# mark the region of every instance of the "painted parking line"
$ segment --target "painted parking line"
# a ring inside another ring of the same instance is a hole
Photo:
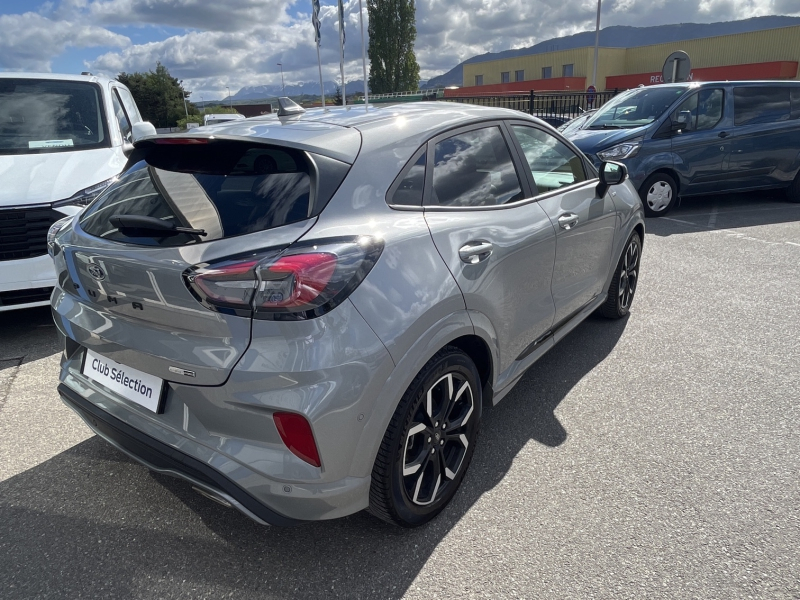
[[[709,230],[710,233],[719,234],[725,234],[726,236],[742,240],[758,242],[767,245],[783,245],[783,244],[800,247],[800,243],[785,241],[771,241],[747,235],[737,231],[729,229],[714,229],[713,224],[711,219],[709,219],[709,225],[704,227],[697,223],[669,217],[661,217],[661,220],[672,221],[680,224],[687,225],[699,230]]]
[[[715,200],[712,210],[711,214],[710,214],[707,227],[711,229],[716,225],[717,217],[719,210],[718,202]]]
[[[768,206],[751,209],[736,209],[726,210],[723,208],[720,212],[719,207],[711,212],[697,213],[688,213],[684,216],[688,218],[708,216],[716,214],[729,215],[734,214],[756,212],[763,212],[768,211],[800,209],[800,204],[778,204],[780,205]],[[660,217],[663,219],[669,219],[666,217]]]

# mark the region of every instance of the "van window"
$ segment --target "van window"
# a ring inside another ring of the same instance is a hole
[[[142,120],[136,104],[130,92],[126,88],[116,87],[113,89],[119,94],[119,98],[132,125]]]
[[[310,218],[311,184],[309,164],[303,153],[291,149],[248,144],[220,143],[214,146],[157,146],[106,190],[95,203],[89,206],[79,222],[88,234],[110,240],[149,246],[176,246],[203,242],[266,230]],[[200,230],[205,234],[184,233],[165,235],[153,230],[119,230],[111,223],[111,217],[129,215],[155,218],[178,227]]]
[[[0,154],[25,154],[83,150],[110,146],[101,98],[101,88],[94,83],[59,80],[16,78],[1,78],[0,83]]]
[[[699,92],[691,96],[683,102],[675,112],[673,118],[677,117],[680,112],[687,111],[691,112],[692,116],[690,123],[689,131],[700,131],[714,128],[722,118],[724,102],[724,91],[721,89],[704,89]]]
[[[115,89],[112,93],[112,102],[115,115],[124,142],[132,142],[132,135],[131,137],[132,128],[121,102]]]
[[[668,110],[670,106],[686,92],[686,86],[652,86],[638,89],[620,94],[610,100],[600,108],[587,125],[587,129],[611,129],[634,128],[649,124],[658,119]]]
[[[790,87],[736,87],[734,91],[734,109],[735,125],[739,126],[746,125],[778,122],[790,119],[791,110]]]
[[[790,118],[795,119],[800,118],[800,86],[791,87],[791,113]]]

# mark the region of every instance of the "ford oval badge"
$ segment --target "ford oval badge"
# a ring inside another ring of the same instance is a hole
[[[97,280],[101,280],[105,279],[105,273],[103,269],[99,266],[95,264],[90,264],[87,268],[90,275]]]

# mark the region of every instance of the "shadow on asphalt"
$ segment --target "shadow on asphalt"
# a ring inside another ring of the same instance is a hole
[[[683,198],[680,205],[672,210],[663,218],[647,218],[646,223],[647,233],[664,237],[678,234],[693,233],[703,230],[714,230],[752,227],[800,221],[800,204],[788,202],[782,190],[769,190],[757,192],[722,194]]]
[[[22,362],[31,362],[58,353],[61,349],[56,328],[53,321],[50,308],[48,306],[0,313],[0,371],[13,366],[17,366]]]
[[[193,492],[187,483],[147,471],[96,437],[0,484],[0,582],[4,597],[91,597],[102,598],[163,597],[273,597],[277,598],[334,596],[396,598],[402,596],[450,530],[463,519],[470,519],[469,509],[503,479],[517,455],[531,440],[557,449],[569,436],[554,412],[573,387],[612,352],[626,326],[627,320],[611,321],[592,316],[539,361],[498,406],[486,410],[472,464],[452,504],[430,524],[412,531],[390,526],[364,512],[342,519],[285,529],[260,527],[236,512],[217,505]]]

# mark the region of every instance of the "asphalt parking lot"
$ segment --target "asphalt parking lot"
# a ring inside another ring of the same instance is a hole
[[[504,402],[485,412],[475,458],[453,505],[428,526],[410,531],[393,528],[366,514],[289,529],[264,528],[195,494],[186,483],[151,474],[93,435],[57,398],[58,344],[47,308],[0,314],[0,595],[4,598],[515,598],[800,598],[800,207],[767,194],[690,199],[664,219],[648,219],[640,284],[630,317],[617,323],[591,317],[532,368]]]

